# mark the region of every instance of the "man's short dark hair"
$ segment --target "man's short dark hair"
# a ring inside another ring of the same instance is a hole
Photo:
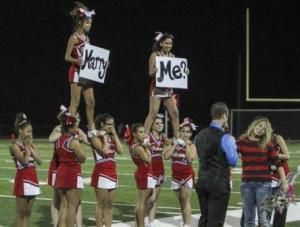
[[[213,104],[211,108],[211,118],[214,119],[220,119],[224,113],[227,114],[228,112],[228,108],[226,103],[222,102],[217,102]]]

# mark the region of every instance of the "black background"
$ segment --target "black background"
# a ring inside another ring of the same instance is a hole
[[[177,1],[108,0],[94,1],[82,1],[91,9],[95,9],[96,14],[93,18],[93,24],[90,34],[91,44],[111,50],[110,65],[104,86],[95,83],[96,113],[109,112],[114,115],[117,123],[143,122],[148,112],[148,83],[147,68],[155,31],[171,32],[175,37],[173,51],[176,56],[188,58],[190,73],[188,90],[178,90],[180,97],[180,118],[191,117],[201,128],[209,123],[209,108],[214,101],[224,101],[232,108],[298,108],[298,103],[265,103],[245,102],[245,8],[250,7],[251,17],[251,66],[250,97],[300,98],[299,85],[300,62],[299,45],[299,8],[297,1],[278,1],[274,2],[254,0],[250,1]],[[31,1],[1,1],[1,48],[0,125],[12,125],[16,112],[25,111],[35,126],[37,134],[46,135],[57,122],[55,117],[61,104],[69,105],[69,85],[67,79],[69,64],[63,60],[68,37],[72,32],[72,24],[68,14],[73,6],[73,1],[52,0],[48,1],[29,0]],[[80,111],[85,125],[84,103],[82,99]],[[2,133],[6,133],[2,126]]]

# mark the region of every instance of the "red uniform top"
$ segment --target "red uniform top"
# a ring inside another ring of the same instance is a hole
[[[172,176],[174,177],[178,176],[193,175],[192,162],[187,160],[186,155],[186,148],[180,145],[176,145],[175,149],[172,155]]]
[[[11,153],[13,159],[15,163],[17,170],[14,182],[14,186],[13,193],[16,196],[34,196],[40,194],[39,183],[36,171],[36,164],[33,157],[32,153],[30,151],[30,154],[28,164],[24,165],[16,159],[16,157]],[[22,153],[25,152],[25,148],[22,142],[18,140],[17,140],[13,143],[17,145]]]
[[[284,170],[286,176],[288,176],[290,172],[288,165],[288,162],[285,160],[281,160],[282,166]],[[278,144],[274,142],[273,143],[276,153],[277,151],[277,154],[283,154],[282,150],[279,144]],[[272,179],[276,181],[279,181],[281,179],[277,171],[276,172],[275,171],[273,175],[272,173]]]
[[[72,189],[83,188],[83,185],[81,180],[81,165],[76,156],[73,150],[70,149],[70,144],[74,137],[69,135],[64,134],[55,142],[55,146],[57,154],[59,158],[59,166],[57,169],[57,171],[55,183],[55,187],[59,189]]]
[[[55,149],[55,146],[54,149],[51,160],[49,165],[48,174],[48,185],[53,186],[54,186],[54,181],[55,179],[53,174],[56,174],[56,171],[59,165],[59,158],[57,153]]]
[[[86,35],[86,39],[85,40],[81,38],[81,36],[77,33],[72,34],[77,38],[78,42],[74,47],[71,53],[71,56],[74,58],[78,59],[79,57],[83,57],[83,53],[84,47],[86,43],[89,43],[89,39]],[[74,63],[73,63],[71,67],[75,67],[77,68],[80,66],[78,65]]]
[[[36,166],[36,164],[33,157],[31,152],[30,152],[28,164],[25,166],[19,162],[13,154],[11,154],[14,162],[17,169],[17,171],[24,169],[24,168],[33,167],[35,168]],[[18,146],[21,152],[24,152],[25,151],[25,147],[24,147],[23,143],[18,140],[17,139],[14,143]]]
[[[80,163],[77,159],[76,155],[75,155],[74,151],[69,148],[71,142],[74,138],[74,136],[64,134],[56,141],[55,145],[56,151],[59,158],[59,161],[60,165],[58,166],[71,166],[71,167],[81,171],[81,167]]]
[[[133,161],[137,167],[136,171],[135,172],[136,175],[153,176],[152,167],[151,163],[149,164],[145,163],[137,154],[136,156],[136,150],[135,152],[136,147],[140,144],[136,143],[131,143],[129,149],[131,157]]]
[[[161,134],[157,139],[150,131],[149,135],[150,143],[151,146],[150,149],[152,161],[152,167],[154,176],[164,175],[164,165],[162,155],[163,150],[165,142],[165,138],[164,134]]]
[[[72,57],[77,59],[81,57],[83,57],[84,52],[83,54],[84,47],[86,43],[89,43],[89,40],[87,36],[86,36],[85,40],[81,38],[81,36],[77,33],[72,34],[77,38],[78,42],[73,48],[71,54]],[[79,65],[75,63],[72,63],[69,70],[69,82],[73,82],[78,83],[84,85],[91,85],[92,83],[88,80],[83,78],[79,78],[78,76],[79,70]]]
[[[56,171],[56,170],[58,167],[60,163],[59,162],[59,157],[57,151],[56,145],[54,142],[54,149],[51,160],[50,161],[49,167],[49,171]],[[77,132],[77,136],[79,136],[79,132]]]
[[[59,158],[57,153],[55,149],[54,147],[54,149],[51,160],[49,165],[49,169],[53,171],[57,169],[59,165]]]
[[[93,154],[96,165],[101,165],[102,168],[109,169],[116,169],[115,156],[116,152],[116,144],[112,137],[110,136],[108,136],[108,150],[107,154],[99,153],[94,149],[93,150]]]
[[[49,165],[48,174],[48,185],[53,186],[54,186],[55,181],[55,177],[56,171],[59,165],[59,158],[57,153],[55,149],[55,146],[54,149],[51,160]]]
[[[55,143],[55,147],[59,160],[60,165],[75,166],[80,166],[80,164],[76,157],[76,156],[73,150],[70,149],[70,144],[74,137],[69,135],[63,134]]]

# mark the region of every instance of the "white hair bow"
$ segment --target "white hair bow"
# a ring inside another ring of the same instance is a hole
[[[59,120],[61,116],[65,114],[68,110],[64,105],[61,105],[60,107],[60,111],[57,116],[57,117]]]
[[[183,123],[180,124],[180,127],[183,127],[187,125],[191,127],[193,131],[196,131],[198,126],[194,124],[190,118],[184,118]]]
[[[160,113],[159,112],[156,116],[156,118],[163,119],[164,117],[164,115]]]
[[[155,32],[156,35],[154,39],[158,42],[161,38],[163,35],[163,33],[161,32]]]
[[[81,8],[79,8],[80,13],[85,15],[87,17],[91,17],[96,14],[94,10],[89,11],[85,9]]]
[[[27,116],[24,112],[22,115],[22,121],[18,123],[18,125],[19,127],[28,121],[27,118]]]

